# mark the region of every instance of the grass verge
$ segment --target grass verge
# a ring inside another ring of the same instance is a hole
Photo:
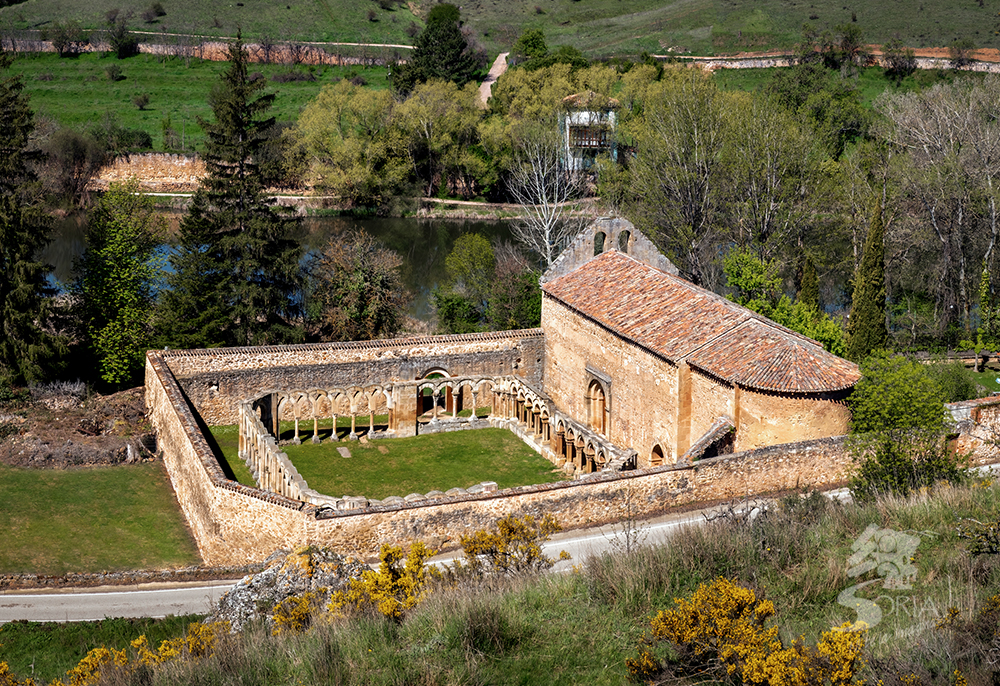
[[[3,533],[3,543],[0,547],[0,573],[32,573],[58,575],[68,572],[96,572],[126,569],[154,569],[198,564],[199,558],[195,544],[186,528],[167,474],[161,462],[136,465],[92,468],[65,471],[18,469],[0,465],[0,529]]]

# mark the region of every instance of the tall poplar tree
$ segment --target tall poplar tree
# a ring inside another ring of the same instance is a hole
[[[45,331],[44,326],[48,316],[51,291],[46,280],[48,268],[37,257],[48,242],[51,223],[40,202],[40,190],[27,164],[32,155],[28,150],[29,137],[33,129],[33,119],[21,76],[2,76],[0,80],[0,385],[18,385],[43,379],[51,362],[64,348],[62,340]],[[0,49],[0,75],[10,66],[12,58]]]
[[[264,92],[265,81],[249,77],[247,51],[239,35],[229,46],[229,65],[210,98],[215,121],[200,121],[207,138],[204,160],[209,174],[202,180],[186,217],[182,220],[180,246],[171,261],[175,273],[169,278],[158,325],[164,342],[177,347],[265,345],[301,341],[303,331],[291,322],[299,315],[301,298],[300,245],[288,237],[296,220],[280,212],[265,195],[259,161],[275,118],[268,116],[275,95]]]
[[[861,263],[855,275],[852,308],[849,324],[848,358],[860,362],[873,351],[885,347],[888,336],[885,321],[886,314],[885,307],[886,292],[885,286],[884,243],[885,231],[880,201],[876,199]]]

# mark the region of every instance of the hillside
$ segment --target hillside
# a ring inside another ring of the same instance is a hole
[[[508,48],[526,28],[542,28],[552,46],[572,44],[591,57],[649,53],[686,52],[705,54],[788,48],[798,40],[803,22],[808,22],[821,31],[856,20],[870,43],[880,44],[894,37],[913,47],[947,46],[958,39],[971,39],[978,47],[1000,47],[1000,0],[956,3],[948,0],[927,0],[918,4],[897,0],[869,3],[815,0],[809,4],[792,0],[636,0],[626,3],[615,0],[473,0],[461,3],[462,15],[492,54]],[[209,36],[233,36],[238,26],[252,39],[265,34],[276,40],[412,44],[415,27],[421,27],[429,0],[402,2],[391,0],[246,0],[232,3],[167,0],[161,3],[167,14],[146,24],[141,17],[151,0],[96,0],[83,4],[68,0],[31,0],[0,9],[0,27],[9,30],[42,29],[55,20],[76,21],[89,30],[101,27],[106,11],[123,6],[134,13],[133,28],[158,34],[187,33]]]

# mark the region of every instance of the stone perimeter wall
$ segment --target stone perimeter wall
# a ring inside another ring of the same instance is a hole
[[[629,493],[636,516],[653,515],[672,507],[807,486],[828,487],[842,481],[848,462],[838,438],[780,446],[701,461],[685,467],[666,467],[613,474],[596,474],[579,480],[403,504],[336,512],[226,480],[203,435],[191,404],[161,351],[147,353],[146,384],[150,413],[177,496],[205,562],[211,565],[239,564],[260,561],[276,549],[305,544],[329,545],[365,557],[373,557],[382,544],[423,540],[434,546],[456,545],[459,537],[506,515],[551,512],[567,529],[618,520],[621,496]]]

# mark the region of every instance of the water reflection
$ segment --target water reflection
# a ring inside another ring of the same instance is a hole
[[[312,217],[305,219],[296,237],[309,255],[320,252],[331,236],[343,230],[361,230],[378,239],[403,258],[402,279],[414,296],[409,313],[416,318],[426,320],[431,316],[430,293],[443,281],[445,259],[458,237],[466,233],[478,233],[492,240],[511,240],[509,223],[500,221],[469,221],[407,218],[383,218],[357,219],[341,217]],[[42,254],[42,259],[54,267],[53,276],[58,285],[63,286],[72,280],[73,261],[82,255],[85,245],[86,224],[83,216],[71,216],[56,222],[51,243]]]

